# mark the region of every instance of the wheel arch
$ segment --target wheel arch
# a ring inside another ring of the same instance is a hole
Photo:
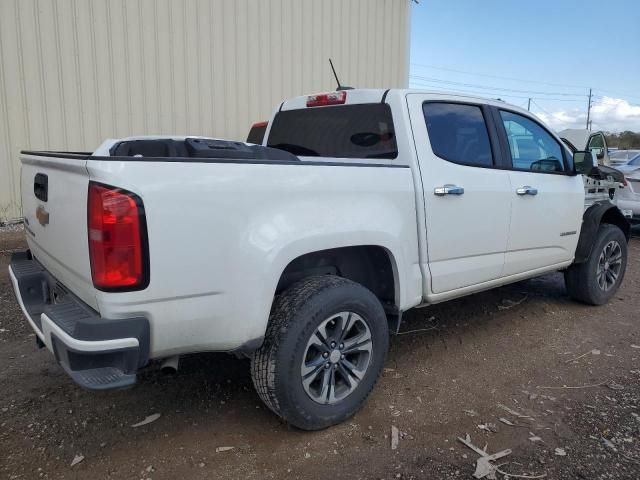
[[[399,272],[396,258],[390,250],[380,245],[354,245],[313,251],[302,254],[293,259],[286,265],[279,278],[276,289],[276,295],[286,289],[294,283],[310,276],[319,275],[334,275],[346,278],[362,285],[372,291],[382,304],[385,310],[391,332],[397,332],[401,319],[401,312],[399,308],[401,298]]]
[[[574,263],[582,263],[586,261],[591,253],[598,229],[601,224],[609,224],[614,225],[620,228],[624,234],[627,241],[630,239],[631,227],[629,223],[617,206],[608,201],[593,204],[584,212],[582,225],[574,259]]]

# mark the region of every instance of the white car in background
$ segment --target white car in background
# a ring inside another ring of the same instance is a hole
[[[633,150],[620,150],[609,152],[609,155],[611,166],[625,173],[640,169],[640,150],[635,149]]]
[[[626,188],[619,192],[617,196],[617,203],[620,209],[632,212],[631,222],[635,224],[640,224],[640,150],[622,150],[610,153],[612,162],[622,162],[619,164],[615,163],[615,168],[623,173],[625,177]]]

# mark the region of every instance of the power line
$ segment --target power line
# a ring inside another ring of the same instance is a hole
[[[617,93],[613,91],[598,89],[593,89],[595,90],[606,94],[607,92],[611,94],[616,95],[622,96],[638,100],[640,100],[640,96],[632,95],[624,93],[618,92]],[[608,96],[610,95],[605,95]]]
[[[472,96],[477,96],[479,95],[492,97],[493,95],[505,97],[512,98],[529,98],[521,95],[515,95],[503,94],[499,92],[476,91],[465,89],[461,89],[450,87],[446,87],[439,85],[429,85],[424,83],[420,83],[412,82],[413,85],[415,85],[444,93],[449,92],[453,92],[466,94]]]
[[[545,114],[555,118],[560,121],[564,122],[565,120],[557,116],[557,114],[548,112],[548,111],[543,108],[533,99],[532,98],[532,103],[533,103]]]
[[[557,83],[539,81],[527,79],[489,74],[461,70],[445,67],[416,63],[411,63],[411,65],[428,68],[459,73],[470,75],[474,75],[492,78],[509,80],[530,83],[553,86],[587,89],[588,87],[581,85],[576,85]]]
[[[530,95],[517,95],[506,93],[497,88],[493,91],[477,91],[466,89],[460,89],[452,87],[438,85],[442,82],[434,82],[421,80],[421,81],[412,80],[411,84],[423,87],[434,88],[438,88],[444,91],[452,91],[461,92],[473,95],[481,95],[488,96],[495,95],[512,98],[523,98],[527,99],[531,97]],[[583,99],[563,98],[545,98],[545,100],[568,102],[583,102]],[[431,85],[428,83],[436,83],[436,85]]]
[[[475,88],[506,91],[519,93],[523,93],[539,95],[553,95],[571,97],[588,97],[584,94],[557,92],[535,91],[530,90],[514,89],[503,87],[495,87],[484,85],[461,82],[458,82],[431,77],[427,77],[416,75],[408,75],[411,78],[437,83],[450,84]]]
[[[589,87],[584,85],[568,84],[549,82],[513,77],[477,72],[473,72],[459,69],[433,65],[417,63],[412,63],[409,65],[425,68],[458,73],[468,75],[499,79],[528,83],[552,86],[568,88],[573,88],[588,89]],[[627,93],[607,89],[593,88],[593,91],[601,92],[607,96],[613,95],[626,98],[620,98],[627,101],[627,98],[635,100],[640,102],[640,95]],[[629,102],[631,106],[640,106],[640,104],[632,104]],[[586,93],[584,96],[587,97]]]

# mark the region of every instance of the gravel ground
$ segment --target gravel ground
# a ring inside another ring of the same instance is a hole
[[[626,280],[614,299],[606,306],[590,307],[572,302],[566,296],[561,274],[554,274],[408,313],[400,336],[392,338],[387,368],[365,407],[350,421],[322,432],[307,433],[286,427],[261,404],[251,385],[247,361],[221,354],[204,354],[185,357],[177,375],[163,375],[155,363],[145,369],[137,386],[131,390],[101,393],[82,391],[69,380],[47,351],[36,349],[35,340],[13,298],[6,271],[10,253],[25,248],[19,226],[0,229],[0,478],[132,478],[136,479],[213,478],[403,479],[471,478],[478,455],[457,440],[467,434],[475,445],[492,453],[511,448],[512,453],[496,462],[504,472],[523,475],[544,475],[551,479],[640,479],[640,239],[632,239]],[[162,415],[154,422],[136,429],[130,426],[157,412]],[[391,449],[392,425],[399,430],[399,447]],[[83,459],[72,467],[73,458]]]

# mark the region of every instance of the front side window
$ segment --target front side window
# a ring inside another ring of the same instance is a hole
[[[500,113],[508,141],[512,160],[512,167],[516,169],[543,173],[548,172],[565,172],[561,145],[541,126],[536,122],[524,116],[510,112],[501,110]]]
[[[488,131],[482,111],[479,106],[463,104],[438,102],[428,102],[423,104],[423,112],[432,149],[436,156],[455,163],[460,163],[472,166],[493,166],[493,158]]]

